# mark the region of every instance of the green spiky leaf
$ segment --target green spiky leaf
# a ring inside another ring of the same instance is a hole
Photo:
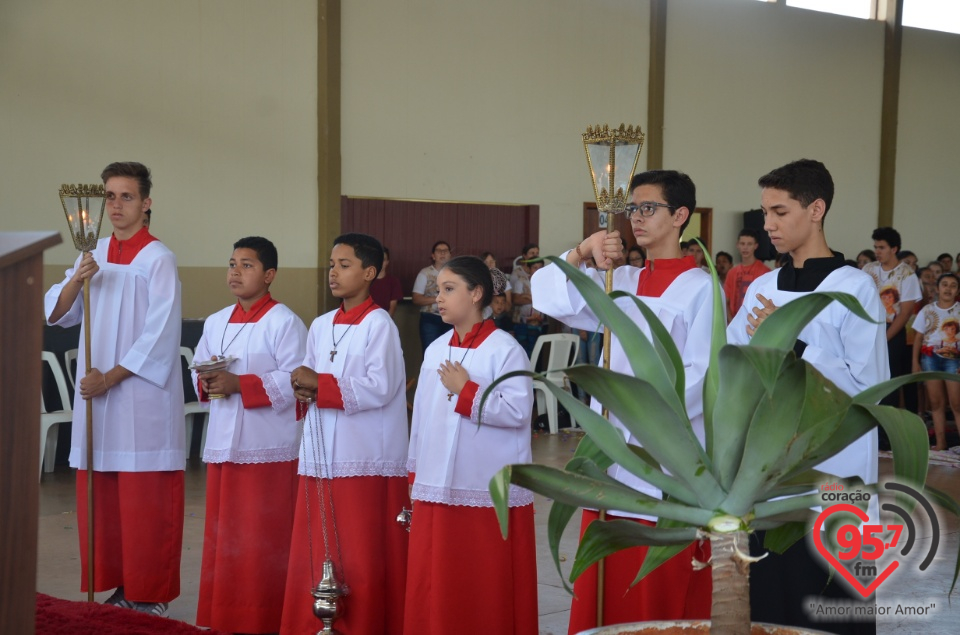
[[[654,527],[627,520],[597,521],[588,526],[581,540],[570,579],[574,581],[587,569],[601,559],[626,548],[645,546],[679,546],[681,551],[697,537],[697,528],[688,526],[676,528]]]

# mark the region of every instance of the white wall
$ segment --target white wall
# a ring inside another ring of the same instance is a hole
[[[546,253],[567,249],[582,233],[582,202],[594,200],[580,135],[592,124],[646,124],[649,4],[643,0],[492,0],[481,2],[461,0],[353,1],[343,2],[343,191],[346,195],[535,204],[541,205],[540,245]]]
[[[897,167],[894,224],[901,233],[904,247],[917,253],[923,265],[944,251],[955,255],[960,249],[960,201],[956,186],[960,170],[960,115],[960,35],[915,29],[905,29],[901,71]]]
[[[154,231],[177,252],[181,266],[220,267],[227,244],[240,235],[260,233],[276,240],[285,266],[314,268],[317,258],[316,3],[308,0],[172,0],[164,2],[6,0],[0,6],[0,230],[62,229],[57,190],[62,182],[96,182],[101,167],[116,159],[142,160],[156,173]],[[593,198],[579,136],[590,123],[646,123],[650,4],[645,0],[344,0],[342,4],[342,194],[360,196],[540,204],[543,252],[559,252],[581,236],[581,204]],[[700,204],[714,208],[714,249],[732,249],[741,211],[758,206],[757,178],[770,169],[802,156],[822,159],[834,174],[838,193],[826,227],[832,246],[851,255],[868,246],[877,211],[883,32],[881,23],[744,0],[670,0],[668,14],[665,163],[690,173],[698,184]],[[956,204],[951,185],[960,133],[955,104],[960,103],[960,36],[907,29],[904,38],[895,223],[922,259],[960,246],[951,228]],[[67,264],[75,257],[71,246],[61,246],[48,255],[47,263]]]
[[[439,2],[368,0],[343,3],[343,191],[347,195],[541,204],[541,246],[544,252],[559,252],[581,236],[581,204],[592,196],[578,137],[588,123],[639,122],[646,129],[649,32],[649,3],[620,1]],[[732,250],[741,222],[740,212],[759,206],[758,176],[801,156],[820,159],[832,171],[838,191],[826,226],[831,245],[850,256],[871,244],[869,233],[877,225],[884,26],[878,22],[743,0],[670,0],[668,10],[664,165],[689,172],[698,185],[700,205],[714,208],[714,250]],[[948,148],[955,147],[960,127],[948,110],[957,102],[960,36],[908,30],[905,36],[896,225],[905,226],[913,205],[901,205],[903,194],[945,210],[946,190],[913,192],[909,185],[931,160],[949,172]],[[907,129],[915,143],[903,141]]]
[[[152,231],[177,253],[180,266],[221,266],[228,260],[232,242],[243,235],[264,234],[277,243],[284,266],[316,267],[317,151],[316,81],[317,17],[315,3],[299,0],[183,0],[155,2],[44,0],[4,0],[0,7],[0,187],[2,194],[2,230],[64,230],[65,224],[57,195],[61,183],[98,183],[101,169],[112,160],[138,160],[152,168],[154,179]],[[71,245],[62,245],[46,254],[47,264],[70,264],[77,254]]]
[[[870,244],[869,231],[877,222],[879,143],[883,63],[883,25],[877,22],[744,0],[676,0],[669,2],[667,35],[665,165],[687,171],[698,185],[698,204],[714,208],[713,252],[723,249],[732,252],[743,219],[740,212],[760,207],[757,179],[772,169],[799,158],[822,160],[835,179],[836,195],[825,225],[830,246],[851,256]]]

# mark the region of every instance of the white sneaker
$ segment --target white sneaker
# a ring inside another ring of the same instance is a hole
[[[137,611],[153,615],[159,617],[165,617],[170,604],[166,602],[157,603],[141,602],[132,602],[132,608]]]
[[[134,608],[134,603],[127,600],[125,598],[122,586],[117,588],[111,596],[103,602],[105,603],[103,604],[115,606],[122,608],[130,609]]]

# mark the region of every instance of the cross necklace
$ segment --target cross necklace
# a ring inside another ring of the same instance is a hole
[[[459,362],[462,366],[463,361],[472,348],[467,347],[464,353]],[[447,402],[451,401],[454,394],[452,391],[448,391],[447,396]],[[448,346],[449,349],[447,361],[449,362],[452,355],[452,346]]]
[[[335,328],[336,324],[332,324],[331,333],[332,349],[330,352],[330,363],[334,362],[334,358],[338,352],[337,347],[349,331],[349,329],[361,320],[367,312],[378,306],[374,303],[371,303],[361,314],[350,323],[341,335],[339,339],[334,339]]]
[[[248,324],[254,321],[261,312],[271,303],[265,301],[250,318],[245,321],[237,332],[226,346],[226,348],[224,345],[225,336],[230,323],[229,318],[227,324],[224,329],[221,339],[220,353],[220,357],[223,358],[227,349],[229,348]]]

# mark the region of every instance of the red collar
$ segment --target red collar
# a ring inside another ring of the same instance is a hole
[[[348,311],[344,311],[342,302],[340,307],[335,314],[333,324],[353,324],[361,322],[364,318],[366,314],[377,307],[371,295],[365,301]]]
[[[691,255],[677,259],[668,259],[664,258],[648,261],[640,273],[637,291],[637,296],[660,297],[663,293],[678,276],[686,271],[697,268],[695,257]]]
[[[452,347],[477,349],[489,335],[498,329],[492,320],[483,320],[474,325],[470,332],[463,338],[463,342],[461,342],[458,334],[454,328],[449,344]]]
[[[112,233],[109,244],[107,262],[114,264],[130,264],[141,250],[150,243],[158,239],[149,233],[148,227],[144,226],[130,238],[122,241],[118,239]]]
[[[249,311],[244,311],[239,301],[235,306],[228,323],[247,323],[259,321],[274,305],[279,304],[271,296],[269,291],[251,306]]]

